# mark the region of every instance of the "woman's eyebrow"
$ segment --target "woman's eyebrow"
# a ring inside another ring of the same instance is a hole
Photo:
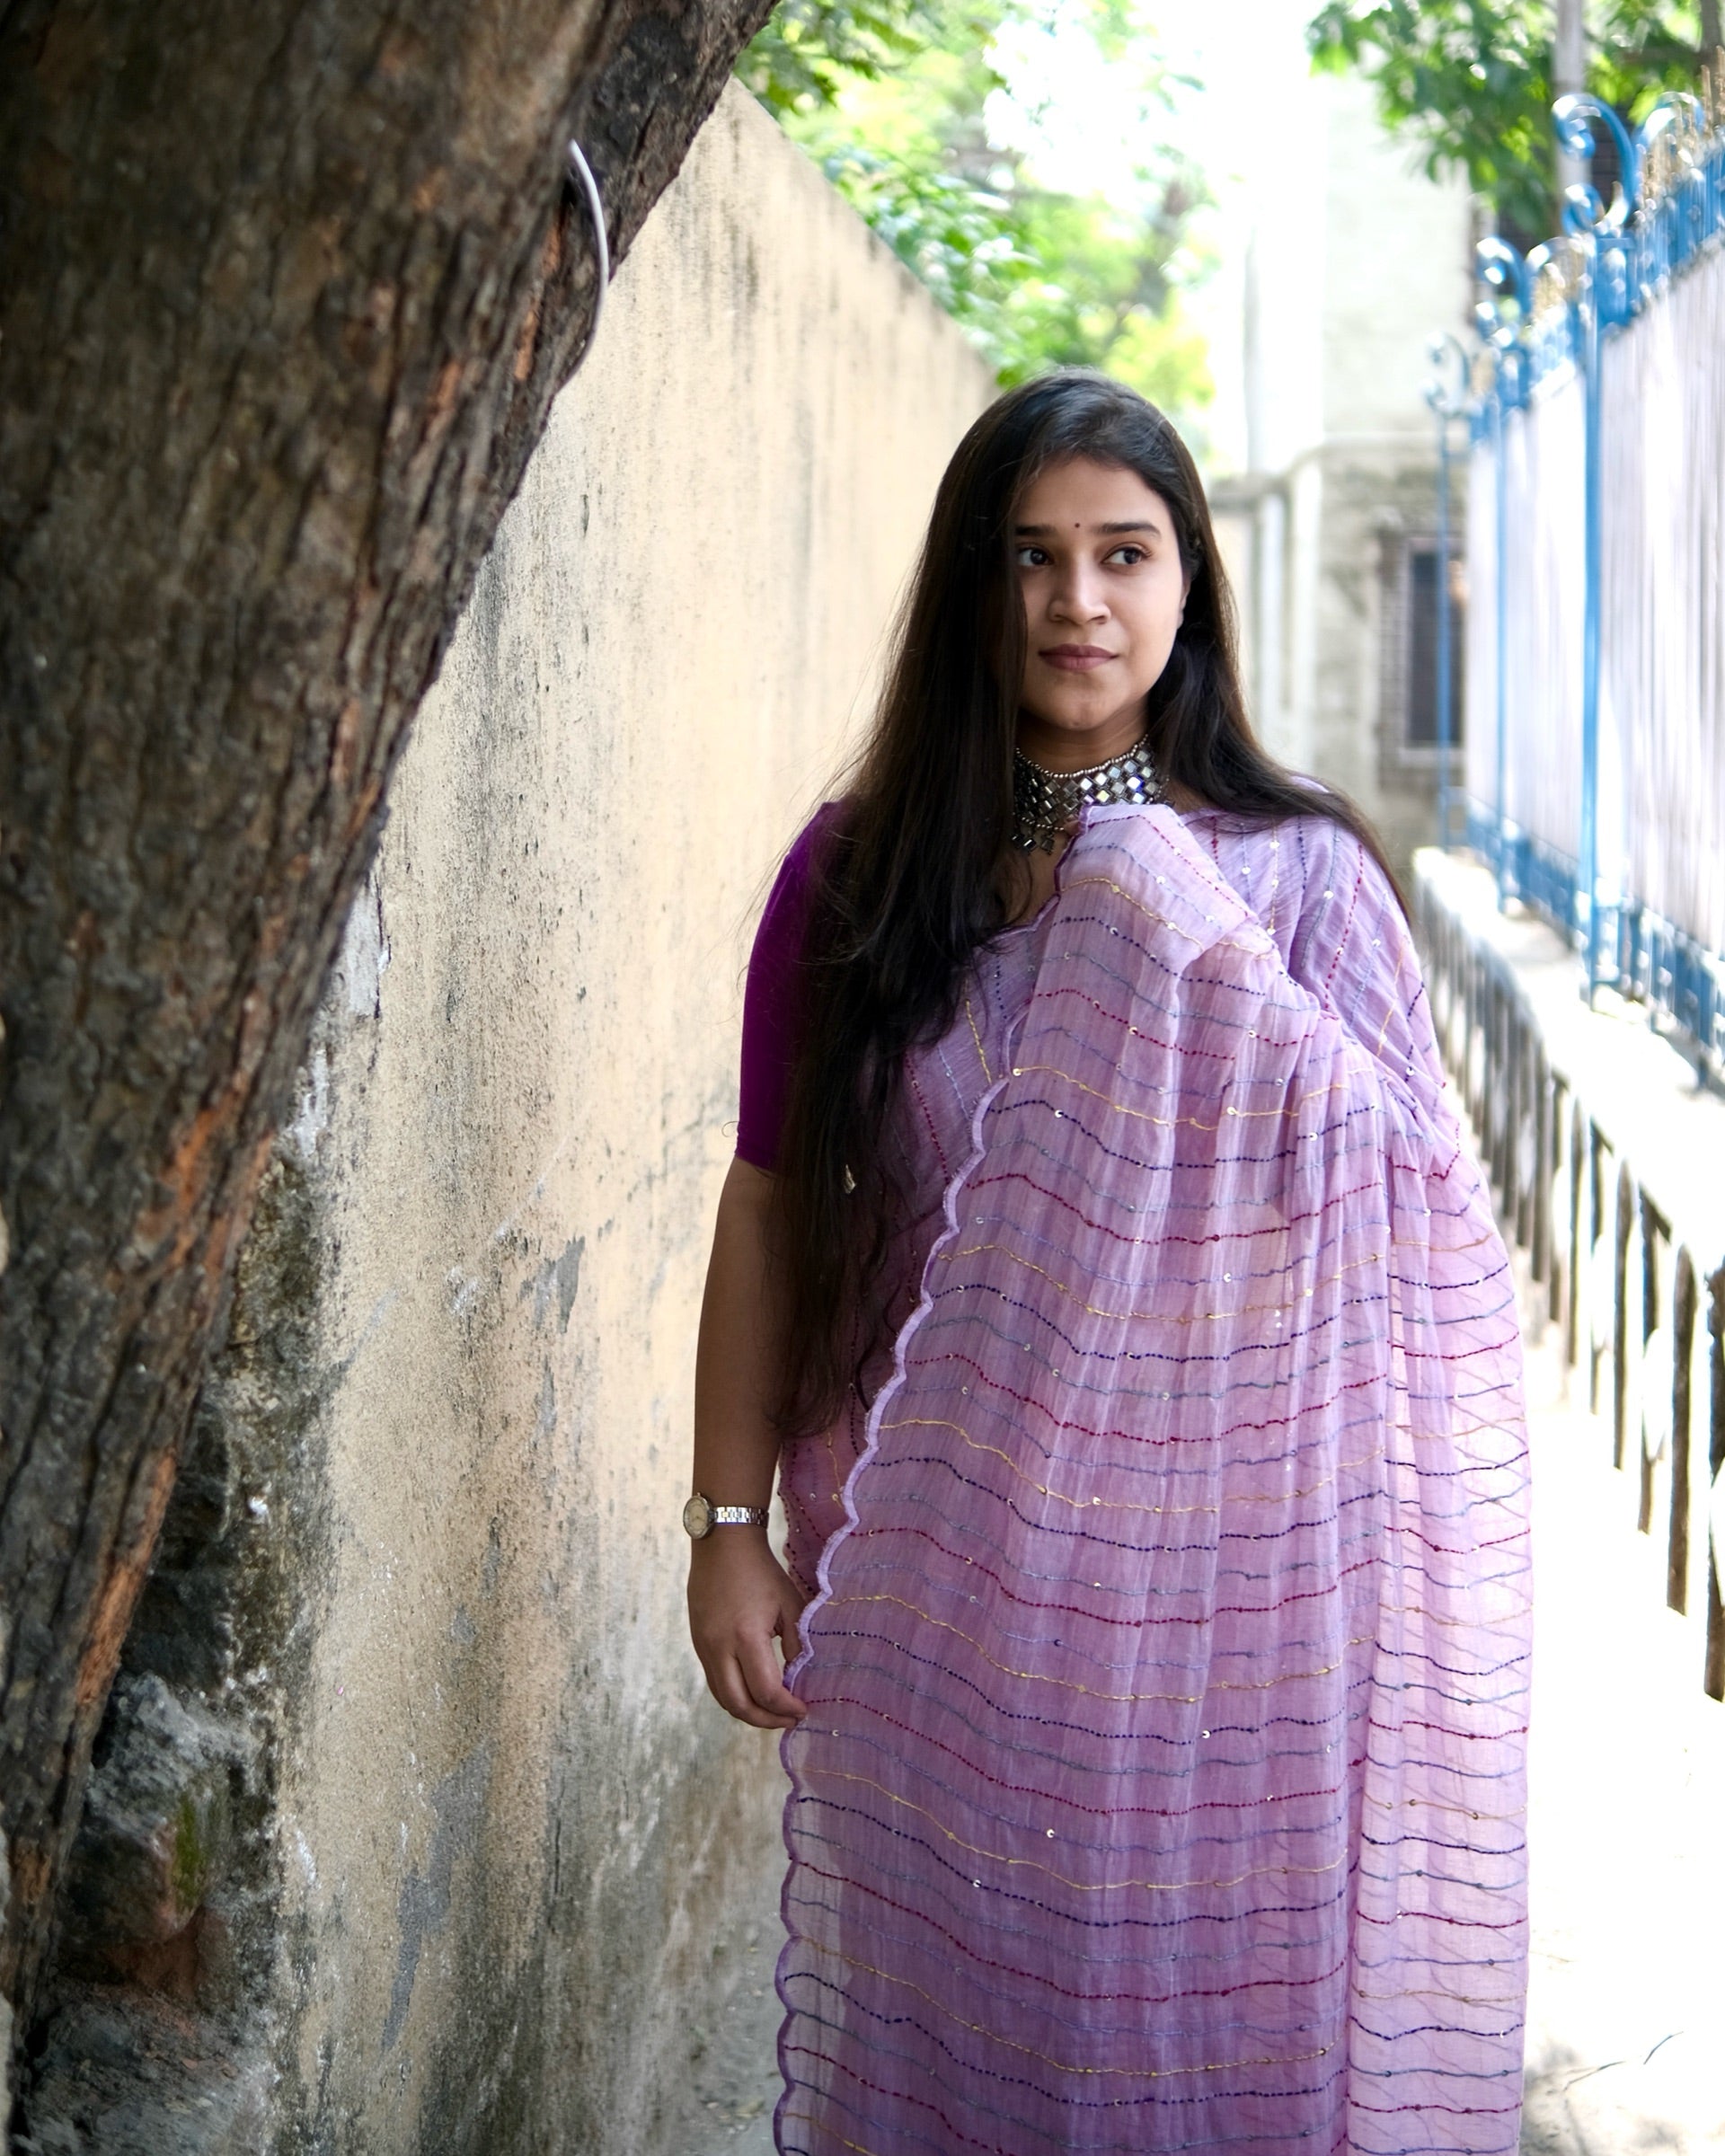
[[[1139,532],[1159,535],[1163,527],[1154,520],[1142,519],[1117,522],[1105,522],[1088,527],[1091,532],[1100,535],[1116,535]],[[1015,526],[1015,535],[1020,537],[1039,537],[1049,535],[1058,527],[1048,525],[1021,525]]]

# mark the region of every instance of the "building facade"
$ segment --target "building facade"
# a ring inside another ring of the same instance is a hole
[[[1464,602],[1460,492],[1452,508],[1448,563],[1439,562],[1436,425],[1424,397],[1433,334],[1462,328],[1470,304],[1473,210],[1464,184],[1425,178],[1407,145],[1391,140],[1376,119],[1369,90],[1357,80],[1311,76],[1296,53],[1265,150],[1242,176],[1233,209],[1242,259],[1232,316],[1214,355],[1223,407],[1238,412],[1233,465],[1212,483],[1223,544],[1237,583],[1252,705],[1267,746],[1289,763],[1347,791],[1375,818],[1399,863],[1436,832],[1438,752],[1437,671],[1439,578],[1450,579],[1453,647],[1458,653]],[[1457,666],[1453,725],[1458,741],[1465,721]]]

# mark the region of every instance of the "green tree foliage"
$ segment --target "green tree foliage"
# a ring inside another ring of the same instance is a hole
[[[951,10],[933,0],[782,0],[739,62],[738,73],[760,101],[780,116],[836,105],[847,83],[855,79],[874,81],[946,31]]]
[[[1555,152],[1551,121],[1553,9],[1550,0],[1329,0],[1308,26],[1308,42],[1318,67],[1358,71],[1374,85],[1384,124],[1424,144],[1429,172],[1459,170],[1494,208],[1501,223],[1526,241],[1546,236],[1556,228]],[[1704,9],[1656,0],[1593,0],[1588,10],[1588,87],[1632,120],[1640,119],[1664,88],[1697,88],[1703,42],[1718,43],[1718,0],[1705,0]]]
[[[1199,273],[1187,224],[1202,194],[1198,176],[1181,158],[1157,146],[1173,85],[1155,63],[1130,0],[880,0],[863,9],[842,0],[784,0],[739,65],[743,79],[960,325],[1008,384],[1059,363],[1097,366],[1133,384],[1190,424],[1212,394],[1204,341],[1181,311],[1181,288]],[[1035,149],[1038,108],[1013,92],[1000,63],[998,40],[1015,27],[1045,28],[1057,10],[1062,37],[1087,36],[1113,66],[1134,71],[1146,150],[1128,199],[1065,193],[1039,181]]]

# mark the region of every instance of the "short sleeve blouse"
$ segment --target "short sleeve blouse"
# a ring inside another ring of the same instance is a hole
[[[742,1030],[737,1156],[767,1172],[776,1168],[791,1075],[801,1029],[801,968],[809,910],[813,870],[821,841],[834,824],[839,803],[824,803],[793,842],[780,868],[756,933],[747,977]]]

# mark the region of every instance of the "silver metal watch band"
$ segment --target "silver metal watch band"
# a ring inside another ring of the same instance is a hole
[[[702,1493],[696,1492],[687,1500],[683,1512],[683,1525],[694,1540],[703,1540],[717,1525],[765,1527],[769,1521],[768,1508],[763,1507],[743,1506],[714,1506]]]

